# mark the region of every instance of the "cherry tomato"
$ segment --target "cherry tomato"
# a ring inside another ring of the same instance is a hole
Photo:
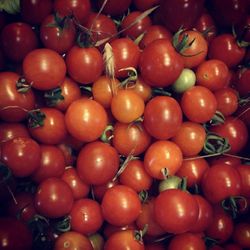
[[[196,222],[198,217],[199,212],[199,208],[197,202],[193,196],[189,192],[178,189],[167,189],[159,194],[156,198],[155,202],[154,211],[154,216],[156,221],[165,231],[165,232],[178,234],[187,232],[191,229]]]
[[[238,70],[237,75],[236,82],[235,86],[238,92],[243,96],[247,96],[250,92],[250,88],[248,82],[248,81],[250,74],[250,70],[248,68],[244,68],[244,66],[242,69]]]
[[[24,93],[18,92],[16,85],[20,77],[19,75],[13,72],[1,72],[0,75],[0,117],[3,120],[9,122],[19,122],[27,118],[27,112],[35,108],[35,97],[33,92],[31,89]]]
[[[94,141],[100,137],[107,125],[107,114],[104,108],[96,101],[85,98],[81,98],[81,99],[74,101],[68,108],[65,114],[65,122],[68,132],[74,137],[81,141],[86,142]]]
[[[93,250],[93,248],[89,239],[84,235],[77,232],[71,231],[67,231],[69,232],[62,233],[57,239],[55,243],[54,250],[73,250],[80,249],[89,250]]]
[[[206,136],[206,132],[203,126],[197,123],[187,121],[182,123],[179,129],[176,134],[172,139],[172,141],[176,143],[181,149],[184,156],[194,156],[200,153],[203,148],[205,142]]]
[[[217,103],[216,99],[214,95],[209,89],[202,86],[194,86],[189,89],[183,93],[181,100],[181,106],[182,110],[185,115],[190,121],[200,123],[204,123],[210,120],[214,115],[216,111],[217,107]]]
[[[235,224],[233,234],[232,236],[235,243],[239,244],[242,248],[246,248],[246,249],[250,247],[250,224],[245,222],[240,222]]]
[[[67,70],[70,77],[77,82],[81,84],[87,84],[92,83],[100,77],[103,71],[103,59],[101,54],[97,48],[93,47],[80,47],[75,45],[67,52],[66,59]]]
[[[178,170],[181,166],[183,159],[182,152],[178,145],[173,142],[165,140],[166,141],[160,140],[158,140],[150,145],[148,149],[146,150],[144,158],[144,165],[146,170],[151,177],[158,179],[163,179],[167,176],[164,175],[165,170],[167,173],[167,175],[174,175]]]
[[[84,235],[89,235],[95,233],[99,230],[102,225],[103,221],[103,218],[101,208],[98,202],[94,201],[95,200],[84,198],[86,199],[80,199],[74,202],[73,206],[70,212],[70,222],[72,230],[80,233]]]
[[[157,139],[168,139],[175,136],[181,125],[182,121],[182,111],[178,102],[174,98],[165,96],[156,96],[149,101],[145,106],[144,117],[143,123],[145,128],[151,136]]]
[[[243,164],[238,164],[240,165],[235,165],[236,170],[239,172],[241,179],[242,186],[241,187],[241,195],[247,198],[249,198],[250,196],[250,170],[249,165]]]
[[[93,185],[101,185],[106,183],[112,180],[116,173],[119,167],[119,156],[115,148],[105,143],[98,141],[94,141],[96,142],[91,142],[85,145],[80,151],[77,158],[77,171],[81,179],[88,184]]]
[[[140,213],[141,209],[141,203],[139,197],[135,191],[131,188],[127,186],[123,185],[117,185],[108,189],[105,193],[101,203],[102,211],[104,219],[111,224],[117,226],[124,226],[134,222]]]
[[[58,218],[67,215],[71,211],[73,203],[73,195],[71,190],[67,183],[66,183],[62,180],[59,178],[53,177],[55,178],[50,178],[46,179],[42,182],[40,184],[35,195],[35,201],[34,199],[35,208],[40,214],[49,218]]]
[[[39,167],[39,165],[41,157],[41,152],[40,145],[34,140],[28,137],[18,137],[13,139],[6,142],[1,148],[1,158],[2,160],[16,177],[25,177],[29,176],[36,171]]]
[[[140,58],[139,67],[142,77],[150,86],[155,87],[165,87],[170,85],[174,83],[174,81],[178,78],[182,71],[184,67],[184,62],[182,57],[177,53],[169,40],[165,38],[166,39],[158,39],[150,43],[142,52]]]
[[[41,90],[49,90],[57,87],[61,84],[64,79],[66,72],[66,66],[64,61],[62,57],[58,53],[53,50],[45,48],[40,48],[32,51],[27,54],[23,61],[23,70],[24,76],[28,82],[32,85],[33,88]]]
[[[16,22],[8,24],[4,27],[0,34],[1,46],[2,50],[7,58],[12,61],[15,62],[21,62],[27,54],[38,47],[38,40],[36,35],[32,28],[29,24],[21,22]]]
[[[135,5],[138,10],[143,11],[144,11],[151,8],[156,5],[161,1],[159,0],[133,0],[133,4]]]

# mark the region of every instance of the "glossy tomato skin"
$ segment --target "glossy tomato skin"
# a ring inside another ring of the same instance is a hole
[[[56,23],[55,16],[53,15],[48,15],[43,21],[40,26],[40,38],[44,46],[45,47],[54,50],[60,54],[62,54],[68,51],[74,44],[76,36],[76,29],[74,25],[72,20],[68,19],[64,22],[63,27],[61,27]]]
[[[224,123],[219,125],[212,128],[211,131],[216,133],[221,136],[228,139],[228,143],[230,144],[231,148],[229,152],[235,154],[235,153],[239,153],[247,144],[248,140],[248,131],[246,126],[244,122],[241,120],[232,116],[227,116]]]
[[[141,209],[141,203],[139,197],[135,191],[131,188],[127,186],[123,185],[116,185],[107,190],[105,193],[101,203],[102,211],[104,219],[111,224],[117,226],[124,226],[129,224],[135,221],[139,214]]]
[[[66,61],[67,69],[68,73],[72,79],[81,84],[88,84],[93,82],[98,79],[101,75],[103,71],[103,61],[102,56],[100,52],[97,48],[93,47],[81,47],[74,45],[68,52],[66,56]],[[84,71],[81,69],[84,68]]]
[[[101,208],[98,202],[91,199],[86,198],[84,199],[80,199],[74,202],[73,206],[70,213],[70,221],[72,230],[80,233],[84,235],[89,235],[95,233],[99,230],[102,225],[103,221],[103,218]]]
[[[175,80],[177,79],[184,67],[183,59],[175,50],[171,43],[168,39],[157,39],[149,44],[142,52],[140,58],[139,67],[142,77],[150,86],[155,87],[166,87],[174,83]]]
[[[60,149],[53,145],[48,145],[42,144],[41,146],[40,144],[41,154],[41,158],[39,163],[39,167],[34,172],[31,177],[33,181],[37,182],[35,183],[40,183],[48,178],[53,177],[61,177],[64,172],[66,165],[64,156]]]
[[[36,89],[43,90],[49,90],[57,87],[61,84],[64,79],[66,72],[66,66],[64,60],[58,53],[53,50],[45,48],[40,48],[34,50],[27,54],[23,61],[23,72],[24,76],[29,83]]]
[[[20,76],[16,73],[8,71],[9,72],[0,72],[0,117],[3,121],[12,122],[19,122],[27,118],[27,112],[35,108],[35,96],[32,89],[25,93],[20,93],[17,91],[16,84]]]
[[[158,179],[163,179],[166,177],[163,173],[165,168],[166,170],[168,175],[174,175],[178,170],[180,168],[183,161],[183,156],[181,150],[178,145],[173,142],[165,140],[158,140],[150,145],[150,147],[146,150],[144,158],[144,165],[146,170],[151,177]]]
[[[32,28],[29,24],[22,22],[14,22],[16,23],[11,23],[5,26],[0,35],[1,45],[2,50],[7,58],[12,61],[15,62],[21,62],[28,53],[38,47],[38,40],[36,35]]]
[[[18,137],[8,141],[2,146],[1,151],[1,158],[2,160],[8,167],[16,177],[25,177],[29,176],[39,168],[39,165],[41,157],[41,152],[40,145],[34,140],[28,137]]]
[[[135,156],[139,155],[145,151],[147,149],[151,142],[151,137],[143,125],[144,124],[128,124],[117,122],[116,122],[114,126],[112,142],[112,145],[116,148],[119,153],[125,156],[130,156],[128,155],[133,154]]]
[[[216,111],[217,107],[217,103],[216,99],[214,95],[208,88],[201,86],[194,86],[189,89],[185,91],[181,98],[181,106],[182,110],[185,115],[190,121],[200,123],[204,123],[210,120],[214,115]]]
[[[235,225],[233,233],[233,240],[243,248],[247,248],[246,249],[250,247],[250,224],[246,222],[240,222]]]
[[[205,198],[210,202],[214,204],[223,201],[223,200],[232,196],[236,196],[240,194],[241,192],[241,179],[240,175],[237,170],[233,167],[225,164],[215,164],[217,165],[213,165],[208,169],[207,169],[202,178],[201,185]]]
[[[192,27],[201,14],[204,2],[203,0],[197,0],[199,1],[191,0],[187,0],[189,1],[183,0],[179,1],[169,0],[161,0],[160,5],[160,16],[161,20],[164,24],[170,31],[175,32],[181,27],[188,28],[192,28]]]
[[[112,180],[116,173],[119,167],[119,157],[118,153],[115,148],[103,142],[99,141],[94,141],[96,142],[91,142],[85,145],[81,150],[78,155],[77,160],[77,171],[81,179],[88,184],[93,185],[101,185],[106,183]]]
[[[23,21],[33,25],[40,24],[44,19],[47,16],[52,12],[53,4],[52,0],[23,0],[25,1],[21,1],[21,16]]]
[[[39,185],[36,193],[34,202],[36,210],[42,215],[47,217],[50,218],[58,218],[67,215],[71,210],[73,203],[73,195],[71,190],[67,183],[66,183],[62,180],[60,178],[52,177],[54,178],[49,178],[45,180]]]
[[[62,180],[66,182],[70,187],[73,193],[73,196],[75,200],[76,200],[87,197],[90,190],[90,186],[81,180],[75,168],[70,166],[68,167],[66,167],[66,168],[62,176],[61,175]]]
[[[171,240],[168,247],[168,250],[177,250],[175,249],[182,250],[188,249],[197,250],[205,250],[206,248],[206,246],[204,240],[198,235],[190,233],[184,233],[174,236]]]
[[[93,250],[93,248],[90,241],[87,236],[84,235],[80,233],[72,231],[68,231],[60,235],[57,239],[55,243],[54,250],[73,250],[80,249],[89,250]]]
[[[1,249],[12,250],[31,250],[32,248],[32,235],[27,226],[22,222],[14,218],[6,217],[4,218],[0,218],[0,247]]]
[[[209,47],[208,54],[209,59],[217,59],[223,61],[229,68],[233,68],[237,66],[243,59],[246,52],[246,50],[244,47],[240,47],[237,43],[236,39],[230,34],[224,33],[215,37],[211,42]]]
[[[135,239],[134,234],[135,234],[134,230],[123,230],[125,231],[120,231],[113,234],[109,237],[104,246],[104,250],[114,250],[112,249],[121,250],[125,249],[128,250],[144,250],[144,244],[141,242]]]
[[[32,127],[30,123],[29,126],[29,131],[32,137],[34,138],[41,143],[53,145],[61,143],[65,138],[67,134],[67,131],[64,119],[64,114],[60,111],[54,108],[49,108],[45,107],[40,109],[40,110],[45,116],[42,126],[34,127]]]
[[[54,11],[58,13],[62,17],[71,15],[73,14],[77,21],[81,23],[83,23],[87,18],[90,13],[91,8],[91,4],[89,0],[77,0],[73,1],[69,0],[55,0],[54,3],[53,8],[54,6]]]
[[[94,141],[100,137],[107,125],[108,119],[107,114],[104,108],[99,103],[94,100],[92,100],[85,98],[81,98],[81,99],[74,101],[68,108],[65,114],[65,121],[68,132],[74,137],[81,141],[86,142]]]
[[[165,230],[165,232],[178,234],[188,232],[196,222],[198,218],[199,210],[198,204],[193,196],[189,193],[185,191],[178,189],[167,189],[159,194],[156,198],[154,209],[154,214],[156,222]]]
[[[110,44],[111,45],[114,59],[114,63],[115,77],[119,78],[123,78],[128,76],[127,71],[121,71],[119,70],[124,69],[128,67],[132,67],[137,68],[139,62],[140,54],[140,50],[138,45],[134,43],[132,39],[124,37],[122,38],[118,38],[113,40]]]
[[[177,132],[181,126],[182,122],[182,111],[178,102],[174,98],[165,96],[157,96],[153,98],[146,104],[144,112],[144,118],[143,125],[150,135],[157,139],[163,140],[169,139],[174,136],[175,136]]]

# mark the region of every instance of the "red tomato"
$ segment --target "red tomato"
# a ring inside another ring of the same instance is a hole
[[[250,248],[250,224],[245,222],[240,222],[235,224],[233,234],[232,236],[235,243],[239,244],[241,247],[245,249]]]
[[[172,137],[172,141],[176,143],[180,148],[181,149],[184,156],[194,156],[199,154],[203,148],[205,141],[206,137],[206,133],[205,128],[201,125],[197,123],[186,121],[187,122],[183,122],[174,137]]]
[[[193,86],[183,93],[181,100],[181,107],[183,112],[188,119],[193,122],[202,123],[208,122],[214,115],[216,111],[217,107],[217,103],[216,99],[214,95],[209,89],[202,86]]]
[[[127,77],[127,71],[121,71],[119,70],[124,69],[130,67],[137,68],[139,62],[140,52],[138,45],[133,42],[134,41],[129,38],[118,38],[114,40],[110,43],[110,44],[112,48],[114,65],[115,75],[115,77],[119,78],[122,77]]]
[[[130,123],[141,117],[144,111],[145,104],[144,103],[143,99],[137,94],[131,90],[127,89],[122,89],[117,92],[117,93],[113,95],[111,102],[111,112],[115,119],[122,123]]]
[[[147,225],[147,228],[146,235],[153,236],[160,236],[164,234],[165,232],[156,221],[155,218],[154,214],[155,198],[151,198],[142,204],[142,209],[140,214],[136,220],[136,224],[138,228],[138,229],[143,230],[146,225]]]
[[[13,139],[6,142],[1,148],[1,159],[7,166],[16,177],[25,177],[29,176],[36,171],[39,167],[39,165],[41,157],[41,152],[40,145],[34,140],[28,137],[18,137]]]
[[[118,16],[124,14],[129,7],[132,1],[133,0],[121,0],[118,5],[116,0],[109,0],[105,5],[103,11],[104,14],[107,14],[113,16]],[[97,4],[99,8],[103,5],[104,1],[105,0],[98,0],[97,3]]]
[[[210,202],[214,204],[215,204],[224,200],[232,196],[236,196],[240,194],[241,192],[241,179],[240,175],[237,170],[233,167],[229,165],[225,164],[216,164],[207,169],[203,175],[201,182],[201,187],[205,198]]]
[[[17,250],[31,250],[32,248],[32,235],[30,231],[26,225],[20,221],[14,218],[6,217],[4,218],[0,218],[0,248],[2,249]]]
[[[113,249],[120,250],[125,250],[123,249],[130,250],[144,250],[144,244],[139,240],[135,238],[135,234],[134,230],[123,230],[125,231],[120,231],[113,234],[108,238],[104,246],[104,249],[107,250],[115,250]]]
[[[56,17],[54,15],[50,15],[45,18],[40,26],[40,38],[45,48],[51,49],[59,53],[60,54],[62,54],[68,51],[74,44],[76,36],[76,29],[74,25],[72,20],[68,18],[64,21],[63,22],[61,17]],[[59,20],[55,19],[59,18]]]
[[[141,203],[139,197],[135,191],[131,188],[127,186],[123,185],[116,185],[116,186],[109,188],[105,193],[101,203],[102,211],[104,219],[109,223],[116,226],[124,226],[134,222],[139,215],[141,210]]]
[[[36,35],[32,28],[29,24],[21,22],[15,22],[6,25],[1,32],[0,37],[2,50],[7,58],[12,61],[15,62],[21,62],[28,53],[38,47],[38,40]]]
[[[65,121],[68,132],[74,137],[81,141],[86,142],[94,141],[100,137],[107,125],[108,120],[106,111],[99,103],[93,100],[85,98],[81,98],[81,99],[74,101],[68,108],[65,115]]]
[[[64,156],[60,149],[55,146],[51,145],[41,145],[41,159],[39,162],[39,166],[36,170],[32,175],[31,177],[35,182],[40,183],[48,178],[53,177],[61,177],[64,172],[66,165]]]
[[[158,4],[161,1],[159,0],[133,0],[133,3],[138,10],[143,11],[147,10]]]
[[[149,133],[149,134],[157,139],[168,139],[175,136],[181,125],[182,121],[182,111],[179,104],[174,98],[165,96],[157,96],[153,98],[146,104],[144,114],[144,119],[143,123],[145,128]]]
[[[86,20],[90,13],[91,9],[91,4],[89,0],[73,0],[75,1],[69,0],[55,0],[54,3],[54,11],[58,13],[59,15],[63,17],[72,15],[73,14],[77,21],[81,23],[82,23]]]
[[[36,89],[43,90],[49,90],[57,87],[61,84],[64,79],[66,72],[66,66],[64,61],[62,57],[58,53],[53,50],[44,48],[39,48],[41,49],[36,49],[32,51],[27,54],[23,61],[23,72],[24,76],[29,83]]]
[[[198,235],[190,233],[182,233],[184,234],[180,234],[173,237],[170,242],[168,248],[168,250],[184,250],[188,249],[197,250],[203,250],[207,249],[205,243],[205,241]]]
[[[242,186],[241,187],[241,195],[245,197],[246,198],[250,198],[250,170],[249,165],[239,164],[240,165],[235,165],[236,170],[239,172],[241,179]]]
[[[227,139],[228,139],[228,143],[230,144],[231,148],[229,152],[235,154],[239,152],[247,145],[248,139],[248,131],[246,126],[244,122],[241,120],[237,118],[230,116],[226,118],[224,123],[217,126],[211,127],[211,131]]]
[[[214,91],[222,89],[228,86],[230,78],[229,70],[227,65],[222,61],[217,59],[211,59],[203,62],[199,65],[196,71],[197,86],[198,85],[200,85],[206,87],[212,91]]]
[[[164,175],[165,170],[163,169],[166,169],[168,175],[174,175],[178,170],[181,166],[183,159],[182,153],[181,150],[178,145],[173,142],[169,141],[158,140],[150,145],[148,149],[146,150],[144,158],[144,165],[146,170],[151,177],[158,179],[163,179],[167,176]]]
[[[79,200],[78,199],[87,197],[89,193],[90,187],[90,186],[81,180],[75,168],[71,167],[67,167],[61,177],[61,179],[67,183],[70,187],[73,193],[73,196],[75,200]]]
[[[116,173],[119,167],[119,156],[115,148],[105,143],[98,141],[94,141],[96,142],[91,142],[85,145],[81,150],[78,155],[77,160],[77,171],[81,179],[88,184],[93,185],[101,185],[106,183],[112,180]]]
[[[35,197],[34,204],[35,202],[35,208],[40,214],[49,218],[58,218],[67,215],[71,211],[73,203],[73,195],[71,190],[67,183],[66,183],[62,180],[59,178],[53,177],[55,178],[49,178],[43,181],[38,187]]]
[[[182,178],[185,177],[187,178],[187,186],[190,187],[191,187],[198,184],[199,185],[201,180],[204,173],[209,167],[209,165],[207,161],[203,158],[197,158],[199,159],[194,159],[188,160],[190,159],[183,160],[182,164],[178,171],[177,171],[176,175]]]
[[[18,92],[16,85],[20,77],[19,75],[13,72],[1,72],[0,75],[0,117],[3,121],[12,122],[19,122],[27,118],[27,112],[35,108],[35,97],[33,92],[31,89],[24,93]]]
[[[177,78],[178,78],[184,67],[183,58],[177,53],[169,40],[165,38],[166,39],[158,39],[150,43],[142,52],[140,58],[139,67],[141,74],[142,78],[151,86],[156,87],[166,87],[174,83]]]
[[[250,92],[249,81],[250,73],[250,69],[244,67],[238,71],[237,74],[236,82],[236,86],[235,86],[240,95],[245,96],[247,96]]]
[[[121,33],[124,37],[128,37],[134,40],[145,32],[147,31],[147,30],[152,24],[150,17],[148,16],[145,17],[136,22],[136,19],[143,13],[139,11],[132,11],[122,20],[121,25],[121,30],[125,30]],[[136,23],[133,25],[132,24],[135,22]]]
[[[79,249],[90,250],[94,250],[89,239],[85,236],[77,232],[71,231],[67,231],[69,232],[62,233],[57,239],[55,243],[54,250],[74,250]]]
[[[39,126],[40,125],[33,124],[33,122],[32,117],[29,121],[29,131],[32,137],[36,139],[38,141],[45,144],[58,144],[62,142],[66,136],[67,132],[64,120],[64,114],[60,111],[54,108],[45,108],[40,108],[40,112],[45,115],[45,117],[43,121],[43,125]]]
[[[80,233],[84,235],[89,235],[97,232],[100,228],[102,226],[103,220],[102,212],[99,203],[93,200],[89,199],[85,198],[87,199],[80,199],[74,202],[73,206],[70,212],[70,222],[72,230]]]
[[[119,182],[124,185],[128,186],[132,188],[137,192],[139,192],[144,190],[148,190],[151,186],[153,180],[151,176],[147,173],[144,167],[143,161],[139,160],[132,160],[127,163],[127,164],[124,171],[123,171],[119,177]]]
[[[66,59],[67,70],[69,75],[72,79],[81,84],[87,84],[92,83],[100,77],[103,71],[103,60],[102,56],[100,52],[97,48],[93,47],[84,47],[74,46],[67,52]]]
[[[154,208],[154,216],[157,223],[168,233],[173,233],[177,234],[184,233],[190,230],[197,221],[199,212],[199,208],[196,199],[189,193],[185,191],[178,189],[167,189],[159,194],[156,198]]]

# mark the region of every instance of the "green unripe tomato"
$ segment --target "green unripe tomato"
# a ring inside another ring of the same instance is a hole
[[[191,87],[195,85],[196,80],[196,76],[193,70],[186,68],[184,68],[179,76],[172,86],[173,91],[177,93],[182,93],[184,92]]]

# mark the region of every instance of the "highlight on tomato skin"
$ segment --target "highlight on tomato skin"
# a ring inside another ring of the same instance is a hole
[[[250,173],[249,135],[250,129],[249,65],[250,5],[249,0],[119,0],[97,0],[10,0],[0,2],[0,225],[0,249],[23,250],[39,249],[58,250],[162,250],[249,249]]]

